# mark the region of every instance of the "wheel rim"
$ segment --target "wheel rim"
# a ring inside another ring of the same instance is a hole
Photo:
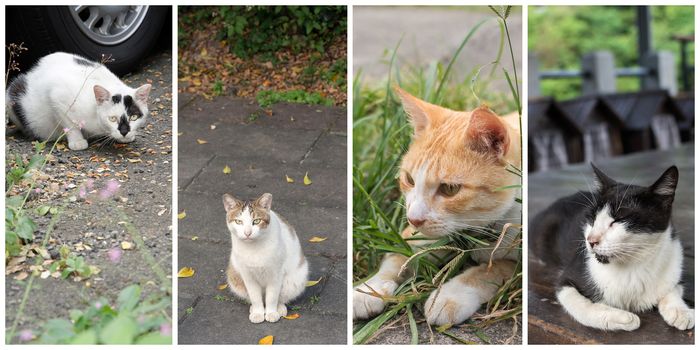
[[[149,6],[70,6],[70,12],[74,21],[80,30],[91,40],[99,44],[109,46],[117,45],[129,39],[138,29],[141,25],[146,15]]]

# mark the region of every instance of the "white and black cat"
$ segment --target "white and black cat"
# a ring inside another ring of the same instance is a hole
[[[688,307],[682,299],[683,288],[680,284],[683,258],[681,242],[674,232],[671,222],[672,206],[679,175],[675,165],[667,169],[655,183],[648,187],[616,182],[593,165],[599,188],[593,192],[581,192],[559,199],[533,219],[529,229],[532,252],[546,264],[558,267],[562,270],[556,289],[557,300],[573,318],[586,326],[606,330],[635,330],[641,325],[637,313],[657,307],[664,320],[671,326],[682,330],[694,328],[694,310]]]
[[[29,71],[16,77],[8,87],[6,98],[10,119],[28,135],[43,140],[54,140],[65,132],[70,150],[82,150],[88,147],[87,139],[97,137],[110,138],[123,144],[134,141],[138,129],[144,126],[148,110],[147,102],[151,87],[149,83],[135,89],[126,85],[103,65],[72,54],[64,53],[54,53],[44,57]]]

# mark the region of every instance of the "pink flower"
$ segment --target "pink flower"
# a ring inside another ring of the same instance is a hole
[[[84,120],[80,120],[82,121],[79,121],[78,125],[79,129],[83,130],[81,129],[83,129],[85,125],[85,121]]]
[[[165,336],[169,336],[172,335],[172,328],[170,324],[168,323],[162,323],[160,327],[160,331],[161,335]]]
[[[66,133],[67,133],[72,129],[65,127],[67,128],[63,128],[63,132]]]
[[[94,186],[94,181],[93,179],[89,179],[86,181],[86,185],[88,189],[92,189]]]
[[[120,187],[120,185],[118,181],[114,179],[110,179],[105,186],[99,193],[100,198],[104,200],[114,196]]]
[[[122,254],[122,252],[120,248],[116,247],[112,248],[108,251],[108,256],[111,262],[116,264],[117,263],[120,261]]]
[[[100,309],[102,306],[101,302],[96,302],[94,306],[95,306],[96,309]]]
[[[87,191],[85,187],[86,186],[81,186],[79,190],[79,197],[81,198],[85,198],[87,195]]]
[[[34,188],[34,192],[38,194],[41,193],[41,189],[40,188],[36,188],[35,190]]]
[[[34,335],[32,331],[33,330],[26,329],[19,332],[19,340],[23,342],[27,342],[32,340],[33,338],[34,340]]]

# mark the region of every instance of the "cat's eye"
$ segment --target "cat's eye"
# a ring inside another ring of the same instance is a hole
[[[235,222],[234,223],[238,225],[242,225],[243,224],[242,220],[237,219],[233,221]]]
[[[112,122],[117,122],[118,119],[117,116],[110,116],[109,119]]]
[[[406,171],[405,176],[406,181],[410,186],[414,186],[415,184],[413,179],[409,173],[407,172]]]
[[[457,194],[461,188],[461,185],[457,184],[453,184],[441,183],[438,189],[439,193],[447,197],[451,197]]]
[[[130,121],[134,121],[138,119],[140,117],[137,115],[131,115],[130,117]]]
[[[253,220],[253,225],[258,225],[261,221],[261,219],[257,219]]]

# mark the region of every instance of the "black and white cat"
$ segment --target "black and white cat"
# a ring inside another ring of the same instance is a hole
[[[599,188],[594,192],[580,192],[560,199],[534,217],[529,229],[532,252],[546,264],[559,267],[562,271],[556,290],[557,300],[574,319],[587,326],[604,330],[635,330],[641,325],[637,313],[657,307],[664,320],[671,326],[682,330],[694,328],[694,310],[688,307],[682,299],[683,288],[680,284],[683,256],[681,242],[675,234],[671,222],[672,206],[679,175],[675,165],[667,169],[655,183],[648,187],[618,183],[593,165]]]
[[[44,57],[29,71],[16,77],[8,87],[6,98],[10,119],[28,135],[43,140],[54,140],[65,132],[70,150],[85,150],[88,146],[87,138],[100,137],[108,137],[120,143],[134,142],[138,129],[144,126],[148,110],[147,102],[151,87],[149,83],[135,89],[126,85],[103,65],[72,54],[64,53],[54,53]]]

